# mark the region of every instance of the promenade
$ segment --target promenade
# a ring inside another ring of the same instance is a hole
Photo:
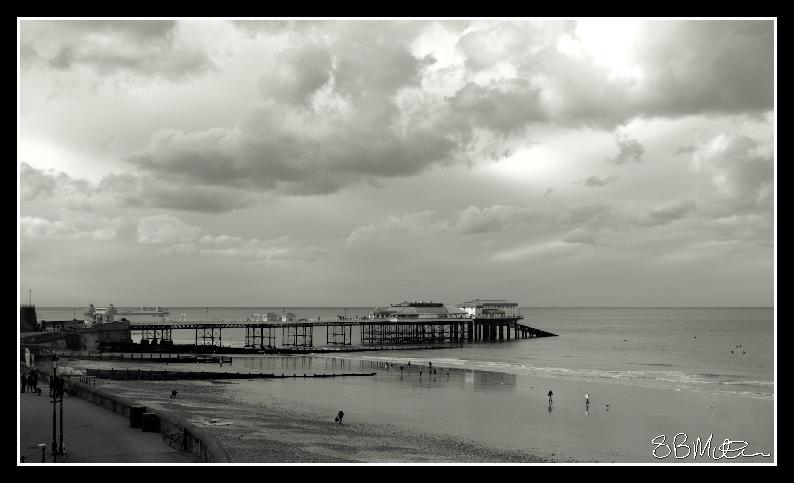
[[[140,429],[130,428],[126,418],[81,399],[64,396],[64,442],[67,449],[67,456],[58,456],[57,463],[195,463],[199,461],[191,454],[172,448],[165,443],[160,433],[144,432]],[[20,455],[27,456],[26,463],[41,463],[41,453],[36,445],[46,442],[49,455],[52,441],[52,404],[45,385],[41,396],[31,393],[17,393],[20,398]],[[60,438],[60,408],[58,407],[57,433]],[[47,457],[47,463],[52,463],[52,456]]]

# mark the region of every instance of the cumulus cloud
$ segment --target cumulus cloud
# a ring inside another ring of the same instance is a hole
[[[421,89],[430,67],[439,61],[433,55],[415,56],[410,45],[427,28],[428,22],[370,22],[311,22],[299,25],[289,22],[265,23],[260,31],[268,35],[289,34],[289,46],[275,57],[276,63],[260,78],[260,92],[271,102],[254,108],[237,125],[199,130],[161,129],[153,133],[145,146],[125,158],[139,170],[156,178],[169,177],[181,185],[197,185],[201,210],[219,212],[233,208],[235,196],[225,196],[226,190],[269,191],[297,195],[333,193],[357,183],[416,175],[434,166],[487,156],[487,152],[504,153],[508,146],[502,144],[529,124],[591,125],[611,129],[636,117],[670,116],[706,112],[733,112],[738,108],[722,98],[751,89],[771,93],[771,82],[741,83],[694,109],[691,100],[681,101],[679,93],[689,90],[696,81],[714,84],[745,68],[732,61],[734,54],[721,46],[723,40],[746,55],[772,57],[767,51],[768,22],[660,22],[642,23],[631,58],[643,74],[636,78],[616,78],[596,58],[558,47],[562,38],[578,43],[576,22],[473,22],[458,40],[465,66],[447,58],[442,69],[468,69],[472,75],[460,74],[460,88],[451,83],[451,96]],[[608,161],[619,164],[642,161],[645,149],[639,141],[617,133],[618,153]],[[166,191],[156,198],[142,196],[149,204],[182,209],[180,197]],[[747,96],[756,101],[742,107],[764,110],[771,107],[764,95]],[[173,39],[178,25],[150,33],[151,38]],[[667,38],[673,34],[693,41],[693,51],[677,48],[681,42]],[[495,135],[492,145],[483,147],[478,144],[489,132]],[[584,186],[597,186],[605,180],[591,178]],[[502,73],[486,77],[480,75],[495,69]]]
[[[716,192],[716,200],[722,202],[724,208],[733,211],[763,211],[768,213],[773,201],[773,189],[774,173],[773,150],[771,142],[761,142],[738,133],[722,133],[698,146],[693,154],[692,163],[696,171],[707,173]]]
[[[634,220],[634,223],[645,226],[651,226],[666,225],[685,217],[687,215],[696,211],[697,205],[694,200],[686,199],[688,200],[681,200],[672,204],[648,210]]]
[[[539,101],[540,89],[531,87],[527,81],[515,80],[503,83],[499,86],[485,88],[472,82],[469,83],[450,98],[449,105],[453,116],[459,118],[459,122],[472,126],[480,126],[504,133],[508,133],[533,121],[542,121],[546,119],[546,115]]]
[[[121,217],[111,218],[96,216],[71,214],[73,215],[61,220],[53,220],[31,216],[21,216],[20,221],[20,230],[23,238],[57,238],[103,240],[112,240],[116,238],[119,230],[123,223]]]
[[[186,222],[175,216],[168,214],[162,214],[142,218],[138,220],[137,239],[138,243],[162,245],[161,251],[168,253],[234,258],[263,263],[278,260],[311,262],[326,259],[328,255],[327,251],[314,246],[308,246],[295,242],[284,236],[270,240],[264,240],[257,238],[246,238],[224,234],[216,235],[207,233],[200,227]]]
[[[187,223],[180,219],[170,214],[152,215],[138,219],[136,240],[140,243],[149,244],[172,244],[188,242],[198,239],[202,232],[200,227]]]
[[[526,22],[474,23],[459,41],[467,68],[476,72],[496,66],[510,66],[500,80],[503,86],[516,79],[529,80],[529,86],[507,88],[501,95],[533,94],[524,98],[525,104],[531,105],[535,115],[524,122],[540,119],[568,126],[586,125],[609,129],[639,117],[672,117],[703,113],[762,112],[773,108],[773,21],[668,21],[664,22],[639,22],[635,37],[627,37],[615,45],[609,45],[609,54],[591,49],[600,40],[587,37],[576,22]],[[604,65],[604,60],[617,56],[616,49],[624,49],[625,65],[617,70],[630,75],[615,75],[615,66]]]
[[[641,162],[645,149],[642,144],[637,141],[639,140],[628,138],[626,135],[616,134],[615,141],[619,149],[618,154],[614,157],[608,159],[609,162],[616,164],[623,164],[627,162]]]
[[[95,187],[86,180],[74,178],[63,172],[56,173],[51,170],[44,170],[38,169],[22,161],[20,173],[20,195],[22,200],[29,201],[42,198],[50,198],[56,196],[61,199],[76,198],[84,198],[95,194]]]
[[[353,245],[374,240],[383,240],[391,238],[398,235],[417,235],[429,228],[439,228],[441,225],[439,221],[435,220],[436,211],[422,211],[424,212],[406,214],[400,217],[390,216],[386,219],[380,222],[366,225],[354,229],[346,239],[346,245]]]
[[[481,209],[473,205],[458,212],[448,224],[449,229],[454,232],[468,234],[493,232],[525,223],[537,223],[544,219],[546,215],[545,211],[525,207],[497,205]]]
[[[603,179],[602,179],[594,175],[584,179],[576,182],[588,187],[599,187],[604,186],[608,184],[614,183],[620,180],[620,177],[616,175],[611,175]]]
[[[102,75],[124,72],[145,76],[162,77],[176,79],[201,73],[214,67],[207,53],[197,48],[180,43],[178,36],[178,23],[171,21],[127,20],[123,21],[105,20],[84,20],[50,21],[29,20],[21,22],[21,42],[25,47],[22,62],[23,68],[43,59],[52,69],[68,70],[85,65]]]
[[[313,93],[326,84],[331,78],[332,59],[326,47],[317,45],[307,45],[296,48],[290,48],[285,50],[278,55],[280,68],[271,70],[260,79],[259,83],[260,91],[264,97],[294,104],[305,104]]]
[[[405,129],[386,123],[373,122],[368,114],[380,115],[376,105],[373,111],[366,107],[360,112],[322,117],[310,111],[279,110],[272,106],[254,110],[241,126],[231,129],[214,129],[192,133],[169,130],[157,132],[145,148],[127,159],[141,170],[160,176],[164,174],[179,176],[192,183],[260,191],[275,190],[291,194],[322,194],[331,193],[351,184],[372,179],[406,176],[419,173],[433,164],[445,162],[456,148],[456,144],[441,133],[429,128],[414,126]]]

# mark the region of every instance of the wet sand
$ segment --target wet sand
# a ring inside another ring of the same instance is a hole
[[[228,387],[237,384],[232,382],[204,381],[180,382],[178,398],[172,401],[168,396],[175,383],[162,381],[108,381],[100,383],[104,389],[138,401],[148,407],[176,412],[200,427],[212,431],[234,462],[253,463],[364,463],[379,462],[432,463],[537,462],[552,461],[525,452],[499,450],[454,437],[442,437],[400,430],[392,425],[375,425],[352,421],[346,417],[341,425],[328,418],[321,418],[314,412],[295,406],[290,408],[241,401],[229,394]]]
[[[576,461],[589,462],[714,462],[708,458],[654,458],[652,438],[665,434],[668,444],[678,432],[685,432],[691,441],[713,435],[713,448],[727,438],[749,442],[748,452],[773,452],[773,401],[736,396],[649,388],[628,384],[598,383],[516,375],[494,372],[439,368],[437,376],[419,375],[417,367],[403,371],[380,368],[377,376],[311,380],[299,379],[211,381],[98,381],[98,385],[136,399],[149,406],[178,411],[181,415],[213,430],[236,462],[509,462]],[[70,361],[70,365],[123,368],[119,362]],[[723,459],[719,462],[773,462],[770,457]],[[235,360],[235,368],[201,367],[205,370],[246,370],[242,360]],[[343,425],[334,424],[333,418],[339,408],[347,413]],[[326,372],[315,358],[306,372]],[[295,371],[300,373],[305,360],[294,359]],[[167,398],[174,387],[179,391],[178,401]],[[547,390],[554,390],[553,405],[548,404]],[[591,405],[586,408],[583,396],[589,392]],[[196,365],[185,365],[185,370],[195,370]],[[147,363],[146,368],[161,369]],[[166,368],[179,369],[175,363]],[[368,364],[359,368],[370,371]]]

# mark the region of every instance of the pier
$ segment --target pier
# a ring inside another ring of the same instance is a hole
[[[177,321],[166,323],[142,323],[130,322],[130,333],[140,333],[142,346],[173,345],[173,331],[192,331],[195,347],[214,347],[223,345],[223,329],[238,328],[245,329],[245,347],[262,350],[277,350],[281,348],[305,349],[314,347],[314,329],[325,327],[325,346],[351,346],[353,342],[353,328],[358,327],[359,343],[365,347],[373,347],[416,345],[436,346],[486,342],[506,341],[556,335],[521,324],[522,316],[482,316],[477,317],[409,318],[328,319],[324,320],[288,322],[262,322],[250,319],[237,321]]]

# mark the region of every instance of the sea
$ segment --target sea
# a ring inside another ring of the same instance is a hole
[[[558,335],[554,337],[471,344],[439,350],[402,350],[315,355],[235,357],[234,370],[291,373],[351,372],[378,372],[379,383],[373,385],[363,378],[350,378],[346,381],[313,381],[311,386],[301,381],[244,382],[229,390],[243,400],[262,400],[287,406],[293,404],[330,414],[343,405],[347,414],[366,414],[362,419],[440,434],[451,434],[503,448],[528,450],[578,460],[643,462],[660,460],[650,439],[663,434],[669,444],[678,432],[704,438],[742,440],[765,454],[773,454],[775,378],[775,314],[773,308],[555,308],[521,307],[523,323]],[[306,320],[366,316],[372,307],[170,307],[169,320],[245,320],[258,314],[290,312]],[[37,307],[38,320],[72,320],[73,307]],[[225,329],[222,344],[228,347],[244,346],[244,329]],[[174,331],[175,343],[193,343],[193,331]],[[325,346],[326,328],[316,328],[314,334],[314,346]],[[131,320],[152,320],[152,316],[127,316]],[[769,457],[755,455],[752,462],[768,462]],[[351,344],[361,345],[354,326]],[[554,402],[547,401],[547,391],[554,391]],[[591,404],[583,405],[586,393]],[[428,372],[430,362],[436,373]]]

